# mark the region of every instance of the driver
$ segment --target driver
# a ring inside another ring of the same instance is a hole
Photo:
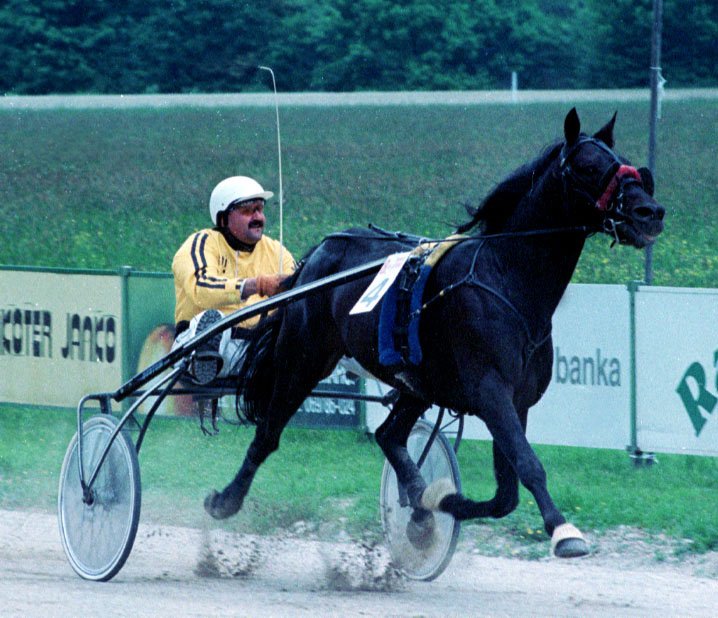
[[[176,331],[174,348],[182,344],[221,319],[224,315],[253,304],[282,290],[282,284],[296,266],[292,255],[276,241],[264,235],[265,217],[264,211],[265,201],[273,196],[272,192],[264,190],[256,180],[245,176],[234,176],[222,180],[212,191],[209,202],[210,215],[216,227],[191,234],[174,256],[172,267],[174,278],[176,299],[175,314]],[[247,346],[248,332],[259,320],[257,316],[217,335],[197,350],[191,369],[195,380],[204,384],[218,376],[222,377],[238,372]]]

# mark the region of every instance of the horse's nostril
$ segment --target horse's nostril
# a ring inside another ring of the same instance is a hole
[[[662,208],[652,208],[648,206],[639,206],[633,210],[633,216],[637,219],[647,220],[656,219],[662,219],[664,213]]]

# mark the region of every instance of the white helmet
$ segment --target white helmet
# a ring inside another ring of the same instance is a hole
[[[211,217],[214,224],[217,225],[218,215],[234,203],[258,198],[269,199],[274,196],[273,192],[265,191],[259,183],[253,179],[245,176],[233,176],[223,180],[215,187],[210,196],[209,207]]]

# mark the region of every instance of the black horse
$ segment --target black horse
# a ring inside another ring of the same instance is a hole
[[[556,555],[566,557],[583,555],[589,550],[579,531],[559,512],[547,490],[545,471],[525,437],[528,409],[538,401],[549,385],[553,359],[550,321],[571,277],[588,235],[605,231],[615,242],[641,248],[651,243],[663,228],[664,209],[652,197],[653,183],[647,170],[638,171],[613,152],[615,116],[592,137],[581,133],[579,117],[573,108],[564,120],[564,139],[549,148],[534,161],[517,169],[489,194],[459,231],[478,230],[459,242],[434,266],[425,284],[418,331],[422,360],[416,365],[406,362],[389,366],[380,363],[377,336],[381,305],[367,313],[349,313],[368,285],[369,278],[315,294],[285,307],[258,327],[258,338],[248,354],[243,385],[244,400],[258,428],[237,477],[222,491],[209,494],[204,507],[215,518],[226,518],[238,512],[258,468],[278,446],[281,434],[289,420],[320,380],[329,375],[342,356],[352,356],[369,372],[401,393],[384,423],[376,430],[376,439],[406,490],[413,510],[414,538],[431,528],[434,510],[446,511],[458,519],[506,516],[518,506],[518,480],[534,495]],[[483,419],[492,435],[496,493],[490,500],[477,502],[458,493],[446,479],[428,487],[406,451],[407,438],[417,419],[432,403]],[[291,285],[303,284],[387,255],[414,247],[416,238],[361,229],[329,236],[305,258]]]

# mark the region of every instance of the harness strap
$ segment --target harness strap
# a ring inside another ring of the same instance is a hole
[[[469,271],[461,279],[445,287],[433,297],[427,301],[410,315],[411,321],[418,317],[420,313],[433,303],[458,287],[465,285],[477,287],[491,294],[501,301],[518,319],[528,341],[526,348],[526,361],[527,365],[535,352],[550,338],[552,330],[551,321],[539,339],[534,338],[527,320],[517,307],[501,292],[479,280],[475,271],[479,253],[484,244],[483,238],[474,253]]]
[[[423,256],[425,259],[425,264],[430,267],[435,266],[444,256],[444,255],[458,243],[469,238],[468,236],[461,234],[453,234],[442,240],[438,241],[429,241],[420,243],[412,252],[412,255]]]
[[[419,319],[424,292],[431,270],[459,240],[465,239],[462,235],[453,235],[444,241],[434,242],[421,242],[414,249],[404,265],[396,280],[388,290],[382,302],[378,331],[379,351],[379,360],[382,365],[393,365],[416,366],[421,362],[422,354],[419,338]]]

